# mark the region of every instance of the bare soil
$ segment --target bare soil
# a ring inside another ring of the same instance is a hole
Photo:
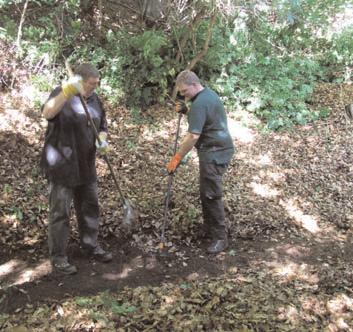
[[[261,239],[233,239],[227,251],[217,255],[204,254],[208,241],[198,241],[198,247],[184,246],[174,253],[167,251],[158,251],[147,254],[135,247],[131,246],[127,239],[118,240],[114,239],[109,242],[109,249],[115,254],[112,262],[106,264],[95,261],[82,255],[79,247],[75,243],[70,246],[69,253],[71,260],[78,268],[78,274],[67,276],[53,272],[44,250],[37,260],[32,259],[26,250],[11,256],[12,260],[21,262],[19,267],[1,278],[1,283],[14,285],[0,292],[1,303],[0,311],[4,313],[13,313],[22,309],[28,304],[34,306],[59,303],[68,297],[93,295],[104,290],[118,291],[126,287],[151,286],[157,286],[166,282],[179,283],[186,281],[195,281],[227,276],[249,270],[276,270],[278,264],[285,264],[289,262],[298,266],[310,266],[311,270],[322,277],[327,274],[329,267],[334,268],[333,262],[340,262],[341,266],[352,266],[353,247],[352,242],[340,244],[330,240],[319,243],[306,243],[301,239],[286,241],[268,241]],[[328,273],[328,278],[321,281],[320,287],[326,290],[337,287],[334,275]],[[2,253],[0,264],[8,261],[6,253]],[[182,252],[182,257],[176,254]]]

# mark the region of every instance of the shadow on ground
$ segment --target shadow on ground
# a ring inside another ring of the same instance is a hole
[[[353,246],[350,241],[340,244],[329,241],[303,244],[302,240],[287,242],[255,240],[245,240],[233,239],[228,250],[224,253],[215,256],[205,255],[206,242],[202,243],[199,248],[193,247],[183,247],[174,252],[165,252],[145,253],[129,244],[125,239],[110,241],[110,249],[114,254],[114,259],[110,264],[99,263],[81,255],[79,247],[74,244],[70,247],[70,257],[79,270],[77,274],[72,276],[63,276],[51,271],[50,264],[44,253],[33,260],[27,252],[19,252],[9,260],[3,259],[0,268],[0,280],[2,287],[0,294],[0,311],[4,313],[13,313],[24,309],[28,303],[34,306],[45,303],[49,305],[57,303],[73,296],[86,296],[109,290],[116,291],[125,287],[152,286],[159,286],[164,283],[170,283],[179,284],[184,282],[197,281],[219,277],[238,276],[249,271],[254,270],[282,278],[284,282],[297,279],[322,288],[327,292],[337,290],[337,287],[345,287],[331,270],[332,265],[352,268],[351,258],[353,253]],[[342,281],[344,277],[340,275]]]

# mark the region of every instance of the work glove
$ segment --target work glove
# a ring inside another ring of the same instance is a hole
[[[167,165],[167,170],[169,174],[173,174],[179,165],[182,159],[182,156],[178,153],[176,153],[172,158],[170,162]]]
[[[177,113],[181,113],[185,115],[188,111],[188,108],[185,102],[183,101],[176,101],[175,106],[175,110]]]
[[[97,138],[95,144],[97,149],[101,154],[105,154],[107,153],[109,149],[109,145],[107,141],[107,133],[105,132],[100,132],[98,136],[99,136],[100,142],[100,144]]]
[[[79,93],[83,94],[83,88],[82,81],[83,81],[82,77],[78,75],[74,75],[67,80],[62,83],[62,91],[66,98],[70,98],[78,94]]]

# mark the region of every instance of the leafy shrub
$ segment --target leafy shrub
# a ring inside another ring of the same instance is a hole
[[[102,91],[112,103],[125,103],[133,107],[141,104],[148,105],[153,102],[162,101],[162,96],[167,93],[169,77],[175,75],[171,65],[168,61],[169,50],[170,45],[165,35],[160,31],[147,31],[132,35],[127,31],[122,30],[118,33],[108,32],[107,37],[107,44],[102,47],[85,46],[76,50],[70,57],[73,62],[80,62],[87,61],[91,62],[100,68],[102,77],[101,86]]]
[[[210,76],[209,84],[222,95],[225,102],[231,108],[242,108],[252,112],[265,122],[267,128],[274,130],[288,128],[295,124],[305,124],[326,115],[321,112],[310,111],[306,103],[310,100],[317,79],[324,76],[325,72],[318,59],[311,53],[306,54],[302,50],[311,38],[301,40],[297,32],[292,32],[276,26],[270,26],[266,23],[255,31],[251,31],[252,27],[245,17],[237,17],[232,25],[216,27],[213,43],[207,56],[207,63]],[[296,40],[292,47],[283,48],[278,42],[283,43],[283,33],[291,44]]]
[[[245,108],[263,120],[269,130],[277,130],[289,127],[294,124],[303,124],[324,116],[324,112],[311,112],[307,106],[317,80],[342,81],[351,79],[353,46],[352,42],[353,28],[349,27],[341,33],[329,34],[329,22],[338,12],[350,8],[348,0],[305,0],[301,1],[245,2],[238,6],[233,17],[223,16],[216,21],[207,54],[193,68],[204,82],[219,92],[226,104],[236,108]],[[97,30],[95,26],[89,27],[89,22],[94,22],[95,10],[91,11],[89,19],[85,21],[85,4],[78,0],[71,0],[58,3],[53,0],[31,1],[31,13],[41,12],[33,19],[28,15],[23,28],[21,62],[36,74],[34,83],[46,89],[45,70],[40,73],[36,69],[45,58],[45,69],[55,71],[57,79],[64,75],[63,60],[68,56],[73,63],[88,61],[96,65],[102,73],[101,92],[113,103],[126,103],[131,109],[131,115],[135,122],[142,121],[138,116],[139,106],[147,106],[156,102],[161,102],[173,86],[175,75],[187,65],[202,50],[208,31],[210,19],[205,19],[211,12],[210,7],[215,5],[207,1],[196,2],[183,12],[175,11],[175,16],[165,17],[151,28],[142,25],[137,27],[122,26],[118,31],[112,21],[106,20],[111,26]],[[0,40],[13,43],[17,37],[19,18],[12,14],[11,7],[19,16],[18,1],[0,1],[0,13],[3,17],[0,29]],[[180,42],[187,31],[189,33],[187,43],[182,48],[181,61],[176,62],[176,55],[180,50]],[[191,18],[201,13],[203,18],[190,29]]]
[[[249,111],[253,112],[267,123],[268,128],[275,130],[282,128],[290,127],[293,124],[304,124],[318,118],[318,114],[309,111],[305,103],[310,99],[314,86],[316,78],[316,74],[319,69],[318,63],[310,59],[301,59],[298,57],[281,59],[277,58],[264,58],[259,61],[237,67],[233,69],[234,74],[238,77],[238,89],[243,92],[239,95],[235,89],[234,97],[240,101]]]
[[[337,82],[348,82],[352,80],[353,60],[353,28],[352,26],[343,30],[342,32],[333,34],[333,35],[329,43],[328,47],[322,49],[319,56],[318,56],[321,66],[326,69],[326,73],[322,80]]]
[[[125,85],[124,87],[126,96],[129,96],[127,103],[136,104],[136,101],[146,105],[156,101],[163,101],[160,97],[167,93],[168,85],[168,78],[174,75],[174,71],[170,60],[171,45],[163,31],[152,30],[150,31],[144,31],[143,33],[130,36],[126,33],[119,35],[120,45],[120,49],[125,51],[121,53],[122,68],[124,73]]]

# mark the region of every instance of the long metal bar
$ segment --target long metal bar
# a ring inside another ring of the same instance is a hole
[[[166,226],[168,219],[169,205],[170,201],[171,191],[174,175],[174,173],[170,174],[169,173],[168,179],[167,190],[164,209],[164,218],[162,226],[162,230],[161,232],[159,248],[162,249],[164,248],[166,240],[165,237],[165,232]],[[181,119],[183,114],[179,113],[177,128],[174,144],[173,152],[173,156],[176,153],[180,129]]]

